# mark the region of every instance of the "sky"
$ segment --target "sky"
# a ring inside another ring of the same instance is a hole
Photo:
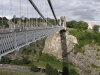
[[[55,13],[58,19],[61,15],[65,15],[66,17],[66,21],[76,20],[77,21],[83,20],[84,21],[97,24],[100,25],[100,0],[51,0]],[[10,19],[11,17],[12,19],[13,15],[16,15],[16,17],[22,17],[20,16],[31,17],[39,17],[39,15],[34,9],[30,3],[29,4],[28,0],[0,0],[0,17],[5,16]],[[47,17],[54,18],[49,6],[47,0],[33,0],[33,1],[38,7],[38,8],[45,17]]]

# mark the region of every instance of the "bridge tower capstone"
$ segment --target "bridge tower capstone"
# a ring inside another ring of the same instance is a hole
[[[66,18],[63,14],[61,17],[60,15],[60,25],[66,28]]]

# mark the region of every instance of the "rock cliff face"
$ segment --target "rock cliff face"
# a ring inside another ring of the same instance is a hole
[[[77,52],[79,53],[75,54],[77,53],[74,53],[74,45],[78,43],[76,37],[75,37],[71,35],[68,35],[66,32],[66,37],[67,49],[69,50],[67,50],[69,53],[68,57],[68,61],[75,65],[77,69],[79,74],[82,75],[100,75],[100,46],[97,45],[92,43],[93,44],[89,44],[85,46],[82,48],[84,51],[84,53]],[[53,34],[50,36],[48,36],[45,42],[45,44],[44,48],[43,53],[47,53],[51,55],[55,56],[59,59],[62,60],[62,55],[61,42],[60,35],[57,31],[57,33]]]
[[[80,75],[100,75],[100,47],[94,44],[89,44],[85,46],[84,45],[83,50],[85,50],[85,52],[83,53],[78,52],[77,54],[74,54],[72,51],[68,57],[70,58],[68,58],[70,62],[71,62],[76,66],[78,67],[78,71]]]
[[[62,60],[62,56],[61,43],[61,38],[59,32],[56,33],[51,35],[47,37],[44,48],[43,53],[47,53],[51,55],[55,56],[59,59]],[[66,35],[67,37],[66,38],[67,42],[66,40],[67,46],[69,51],[73,49],[75,43],[77,43],[77,39],[75,37],[71,35],[67,35],[67,32]]]

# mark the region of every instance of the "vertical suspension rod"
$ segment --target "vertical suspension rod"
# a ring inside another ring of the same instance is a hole
[[[29,1],[38,13],[48,24],[52,26],[51,23],[49,23],[41,13],[35,4],[32,0],[29,0]]]
[[[51,1],[52,0],[47,0],[52,11],[54,17],[58,25],[59,25],[58,21],[55,14]]]

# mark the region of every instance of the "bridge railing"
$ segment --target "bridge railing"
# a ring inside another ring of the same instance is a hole
[[[52,34],[56,32],[62,30],[60,29],[65,29],[62,27],[49,27],[47,28],[43,28],[39,29],[29,30],[17,32],[16,31],[14,32],[1,33],[0,36],[0,57],[1,57],[16,50],[19,50],[19,48],[23,47],[30,44],[30,43],[35,42],[38,40],[40,40],[42,38],[47,37],[47,36]]]

